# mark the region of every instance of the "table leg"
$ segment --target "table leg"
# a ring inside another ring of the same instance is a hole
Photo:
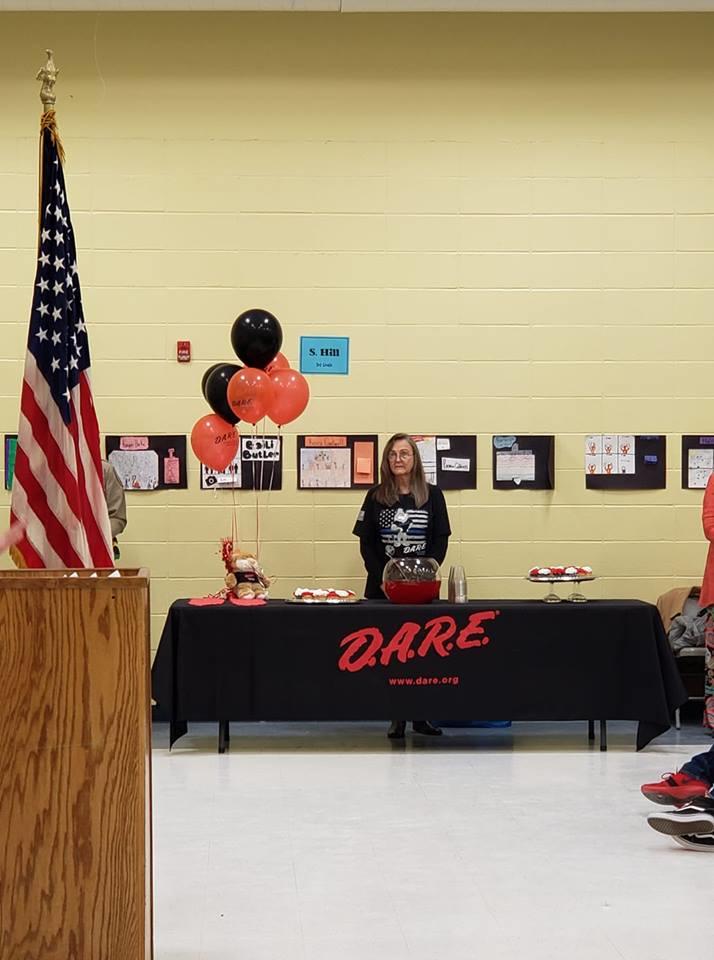
[[[595,740],[595,731],[594,720],[588,720],[588,740],[592,742]]]
[[[220,720],[219,723],[218,750],[219,754],[225,753],[230,741],[230,737],[229,720]]]
[[[604,752],[607,751],[607,724],[606,720],[600,720],[600,751]]]
[[[169,724],[169,750],[171,750],[175,742],[188,732],[188,725],[186,721],[170,719]]]

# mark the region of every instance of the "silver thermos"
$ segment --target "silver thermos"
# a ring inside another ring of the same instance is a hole
[[[468,592],[467,581],[464,569],[462,565],[457,565],[450,568],[448,583],[448,601],[452,603],[466,603],[468,599]]]

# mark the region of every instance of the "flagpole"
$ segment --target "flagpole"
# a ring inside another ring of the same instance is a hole
[[[11,520],[24,524],[24,535],[14,546],[28,568],[112,568],[111,531],[102,479],[100,431],[91,389],[89,338],[83,310],[75,240],[55,119],[55,87],[58,71],[50,49],[45,64],[35,76],[42,84],[40,95],[44,110],[40,123],[40,143],[42,148],[41,189],[39,208],[40,231],[21,396],[17,446],[11,504]]]
[[[40,96],[43,107],[40,127],[38,175],[38,252],[41,248],[42,202],[43,180],[43,142],[44,130],[48,129],[56,146],[59,160],[64,162],[64,151],[56,127],[56,118],[55,111],[56,97],[54,89],[59,71],[54,62],[52,49],[46,49],[47,60],[44,65],[37,73],[35,79],[41,81]],[[21,552],[17,548],[14,542],[7,540],[10,545],[10,555],[17,568],[25,568],[27,565]],[[23,525],[19,522],[11,526],[10,532],[24,531]],[[7,548],[7,544],[0,542],[0,551]]]

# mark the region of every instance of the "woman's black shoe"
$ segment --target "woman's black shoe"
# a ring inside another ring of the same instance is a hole
[[[428,736],[441,736],[443,731],[427,720],[419,720],[417,721],[413,721],[413,728],[414,732],[420,734]]]
[[[389,739],[404,739],[406,726],[406,721],[399,720],[397,721],[392,721],[389,728],[387,735]]]

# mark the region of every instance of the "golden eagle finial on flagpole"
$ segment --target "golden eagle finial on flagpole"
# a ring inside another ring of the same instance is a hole
[[[54,88],[59,71],[56,67],[53,58],[53,51],[50,49],[46,49],[47,59],[45,65],[37,72],[36,79],[42,81],[40,96],[43,106],[43,113],[54,110],[56,99]]]
[[[64,164],[65,157],[63,147],[57,130],[55,109],[56,97],[54,88],[59,71],[54,62],[52,49],[46,49],[47,59],[45,65],[37,72],[36,79],[42,81],[40,96],[43,106],[43,112],[41,120],[41,132],[48,129],[56,147],[60,162]]]

